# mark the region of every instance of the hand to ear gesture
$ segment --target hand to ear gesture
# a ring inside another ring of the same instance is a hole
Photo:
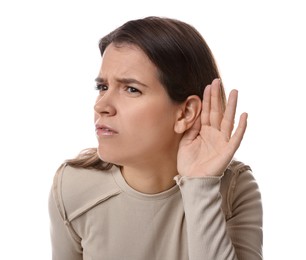
[[[232,159],[242,140],[247,126],[247,113],[242,113],[237,127],[233,134],[238,94],[238,90],[232,90],[229,95],[227,104],[224,113],[222,107],[222,103],[220,91],[220,79],[215,79],[211,84],[206,87],[203,95],[202,110],[200,115],[192,127],[186,131],[180,143],[178,154],[178,171],[180,175],[193,177],[216,176],[221,176]]]

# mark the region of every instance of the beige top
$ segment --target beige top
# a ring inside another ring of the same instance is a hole
[[[262,207],[259,189],[249,167],[239,162],[233,162],[222,177],[206,177],[200,178],[176,177],[177,185],[162,193],[151,195],[140,193],[131,188],[125,181],[119,169],[114,166],[110,171],[103,171],[84,169],[78,169],[63,165],[56,173],[49,200],[49,208],[51,227],[51,236],[53,260],[184,260],[218,260],[225,259],[254,260],[262,259]]]

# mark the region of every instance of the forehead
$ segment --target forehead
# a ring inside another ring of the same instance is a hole
[[[104,64],[103,63],[107,65],[121,65],[125,67],[131,67],[131,68],[140,66],[140,65],[146,68],[146,69],[150,69],[157,70],[156,66],[154,65],[148,57],[142,50],[142,49],[135,45],[129,44],[124,44],[116,45],[112,43],[105,50],[102,57],[102,65]]]
[[[151,61],[147,56],[139,47],[135,45],[127,44],[116,45],[112,43],[105,50],[102,56],[102,61],[101,68],[99,74],[99,78],[104,78],[104,81],[110,82],[113,80],[118,81],[118,79],[133,79],[145,85],[150,86],[160,85],[157,68]]]

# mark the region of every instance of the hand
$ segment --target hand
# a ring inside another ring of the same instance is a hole
[[[203,95],[202,110],[200,115],[192,127],[186,131],[180,143],[178,153],[178,171],[180,175],[185,176],[199,177],[210,176],[221,176],[232,159],[242,140],[247,126],[247,113],[242,113],[237,127],[233,135],[234,124],[238,95],[238,90],[232,90],[229,95],[227,105],[223,113],[220,89],[220,79],[215,79],[211,84],[206,87]]]

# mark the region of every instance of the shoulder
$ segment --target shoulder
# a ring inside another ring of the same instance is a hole
[[[105,171],[90,169],[76,168],[63,164],[57,171],[54,178],[52,189],[53,196],[59,211],[64,219],[69,222],[98,204],[101,203],[111,197],[121,193],[121,190],[116,183],[113,177],[113,173],[119,170],[115,165],[112,169]]]
[[[250,166],[245,164],[242,162],[236,160],[232,160],[232,161],[229,165],[224,173],[224,174],[221,179],[221,187],[223,188],[227,188],[229,185],[234,186],[238,178],[242,178],[241,177],[240,175],[244,175],[253,176],[252,173],[251,167]]]
[[[222,207],[226,217],[231,217],[234,209],[243,204],[247,201],[255,201],[260,204],[261,202],[261,197],[258,185],[252,171],[251,167],[237,160],[233,160],[225,172],[221,180],[220,192],[223,198],[222,203]]]

